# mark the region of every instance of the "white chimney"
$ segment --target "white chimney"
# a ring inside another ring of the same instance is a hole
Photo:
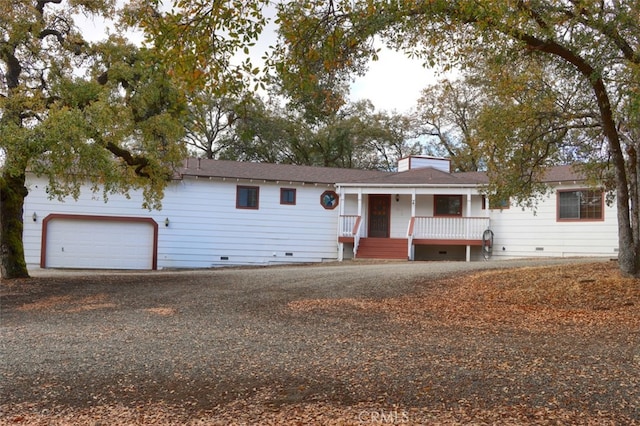
[[[398,171],[402,172],[415,169],[431,167],[450,174],[450,160],[451,159],[427,156],[411,156],[400,159],[398,162]]]

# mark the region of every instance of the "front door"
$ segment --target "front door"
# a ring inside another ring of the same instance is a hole
[[[390,234],[390,217],[391,195],[369,195],[369,214],[368,218],[369,228],[368,236],[374,238],[388,238]]]

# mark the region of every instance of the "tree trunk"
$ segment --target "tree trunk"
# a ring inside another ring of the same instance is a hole
[[[23,212],[24,200],[28,192],[25,186],[25,174],[23,173],[18,176],[12,176],[7,173],[3,173],[0,177],[0,276],[6,279],[21,278],[25,278],[29,277],[24,255],[23,240]]]

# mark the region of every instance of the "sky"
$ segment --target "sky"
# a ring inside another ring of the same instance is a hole
[[[351,87],[350,100],[354,101],[369,99],[377,110],[395,111],[401,113],[407,112],[415,106],[421,92],[427,85],[435,83],[437,79],[435,72],[423,67],[421,61],[409,58],[402,53],[390,50],[381,45],[381,49],[378,60],[370,62],[368,71],[363,77],[357,77]],[[261,35],[252,51],[257,63],[267,48],[277,42],[276,29],[274,23],[269,23]],[[275,7],[267,6],[264,10],[265,15],[272,21],[275,15]]]
[[[351,87],[351,100],[370,99],[377,110],[395,111],[401,113],[407,112],[414,107],[423,89],[438,80],[438,76],[433,70],[423,67],[421,61],[409,58],[402,53],[383,48],[379,54],[379,60],[370,62],[368,71],[366,75],[357,79]]]

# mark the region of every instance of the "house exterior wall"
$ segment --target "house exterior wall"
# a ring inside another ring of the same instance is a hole
[[[557,190],[576,189],[587,189],[579,184],[555,186],[553,192],[539,203],[535,213],[531,210],[524,210],[516,205],[504,210],[495,209],[490,211],[491,227],[494,233],[493,258],[554,257],[588,256],[609,257],[616,258],[618,253],[617,224],[616,207],[604,206],[604,220],[596,221],[557,221]]]
[[[153,263],[159,268],[206,268],[219,266],[256,265],[334,260],[338,258],[337,232],[340,214],[358,215],[358,193],[361,197],[362,236],[366,238],[368,227],[368,195],[385,194],[391,198],[390,238],[406,238],[412,211],[412,201],[415,196],[415,216],[434,216],[434,194],[462,196],[462,217],[490,217],[494,238],[492,258],[596,256],[601,257],[617,257],[617,220],[615,206],[604,206],[604,220],[594,221],[557,221],[557,190],[587,189],[581,184],[561,185],[539,203],[535,213],[515,206],[502,210],[485,210],[478,189],[469,187],[389,187],[345,187],[336,189],[342,193],[339,206],[332,210],[324,209],[320,203],[321,194],[335,186],[242,179],[202,178],[189,177],[171,182],[165,192],[162,211],[142,210],[142,193],[133,191],[130,200],[121,195],[111,195],[107,204],[100,194],[93,194],[85,187],[79,200],[68,199],[65,203],[47,199],[45,180],[29,175],[28,184],[30,192],[25,201],[24,214],[24,243],[26,262],[31,269],[41,264],[43,221],[52,214],[147,219],[158,225],[154,242],[157,246]],[[416,260],[461,260],[467,255],[464,246],[416,246]],[[259,209],[241,209],[236,206],[237,185],[259,187]],[[280,204],[280,188],[296,188],[296,204],[292,205]],[[470,247],[470,260],[483,259],[481,247]],[[352,248],[346,247],[345,258],[352,257]],[[72,236],[86,239],[88,234]]]
[[[86,187],[77,202],[70,198],[63,202],[48,199],[45,180],[31,176],[28,180],[29,194],[25,200],[23,237],[26,261],[29,267],[39,266],[40,261],[42,234],[42,220],[51,213],[63,214],[153,218],[158,225],[157,268],[203,268],[219,266],[305,262],[318,262],[328,259],[337,260],[336,232],[338,220],[338,209],[326,210],[320,205],[320,196],[325,190],[333,188],[325,185],[279,184],[261,181],[257,183],[232,180],[187,178],[172,182],[165,191],[162,210],[150,211],[141,208],[142,196],[140,191],[133,191],[130,200],[121,195],[111,195],[107,204],[103,202],[101,194],[94,194]],[[236,208],[236,185],[259,186],[259,206],[257,210]],[[296,205],[280,205],[280,188],[296,188]],[[34,212],[38,215],[36,221],[31,220]],[[165,218],[169,218],[169,226],[165,226]]]

